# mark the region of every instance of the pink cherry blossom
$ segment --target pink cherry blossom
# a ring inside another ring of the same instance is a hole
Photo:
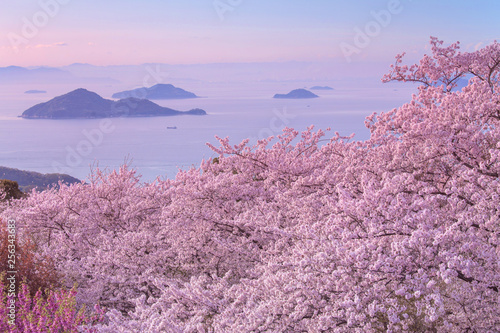
[[[362,142],[336,134],[327,140],[325,131],[309,128],[302,133],[288,127],[276,138],[265,139],[250,147],[247,140],[233,146],[227,138],[219,138],[220,147],[210,146],[220,157],[202,162],[199,168],[179,172],[174,180],[159,180],[147,185],[127,166],[110,173],[96,170],[86,183],[31,194],[28,198],[10,202],[1,215],[16,218],[23,232],[33,236],[43,254],[52,256],[68,283],[78,283],[78,302],[91,305],[99,302],[109,308],[107,323],[95,326],[102,332],[488,332],[500,330],[499,285],[500,226],[499,219],[500,130],[499,85],[500,45],[496,42],[475,52],[461,52],[458,43],[445,47],[441,41],[431,37],[431,55],[425,55],[418,65],[405,66],[401,54],[383,81],[413,81],[421,85],[411,101],[394,110],[369,116],[365,122],[371,133],[370,139]],[[466,79],[470,83],[461,90],[455,89],[458,79]]]

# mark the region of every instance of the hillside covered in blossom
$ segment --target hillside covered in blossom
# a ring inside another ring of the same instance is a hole
[[[431,37],[432,54],[424,56],[418,64],[405,66],[401,54],[383,80],[419,83],[418,93],[400,108],[366,118],[371,137],[366,142],[311,127],[302,132],[287,127],[279,137],[266,139],[251,148],[246,140],[236,145],[221,137],[219,146],[210,147],[220,156],[201,162],[201,167],[179,172],[175,179],[145,183],[127,166],[112,172],[95,171],[84,184],[65,185],[5,203],[1,209],[2,220],[16,219],[19,244],[31,244],[33,260],[44,258],[62,288],[76,285],[76,309],[83,304],[90,310],[98,303],[105,313],[100,321],[95,318],[85,329],[103,332],[495,332],[500,330],[499,288],[500,284],[500,97],[499,92],[500,44],[495,42],[475,52],[461,52],[458,43],[445,47],[441,41]],[[468,86],[454,90],[458,79],[469,78]]]

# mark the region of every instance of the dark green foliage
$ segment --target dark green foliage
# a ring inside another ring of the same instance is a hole
[[[19,199],[23,197],[24,195],[19,188],[18,183],[15,181],[4,179],[0,179],[0,192],[5,192],[7,196],[3,199],[6,200],[15,199]]]

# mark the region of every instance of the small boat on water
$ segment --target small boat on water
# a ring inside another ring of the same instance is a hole
[[[177,129],[177,127],[175,126],[167,126],[167,129]]]

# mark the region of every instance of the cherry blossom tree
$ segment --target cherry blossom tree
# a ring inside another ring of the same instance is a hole
[[[42,252],[52,257],[69,283],[79,283],[79,302],[103,305],[112,309],[107,315],[109,323],[97,326],[103,332],[392,332],[402,331],[491,332],[499,330],[500,244],[499,182],[500,164],[500,120],[498,70],[500,63],[500,44],[496,43],[474,52],[461,52],[458,43],[445,47],[437,38],[431,38],[431,55],[424,56],[418,65],[405,66],[401,54],[383,81],[413,81],[420,85],[410,102],[394,110],[369,116],[365,122],[372,135],[364,143],[336,133],[328,140],[324,131],[309,128],[302,133],[288,128],[276,138],[265,139],[250,147],[247,140],[232,146],[227,138],[219,138],[220,147],[210,146],[220,156],[203,162],[199,168],[179,172],[174,180],[162,180],[142,185],[138,176],[126,166],[107,174],[97,169],[87,184],[61,185],[60,189],[31,194],[28,198],[12,201],[1,216],[15,216],[23,231],[32,234]],[[455,89],[459,79],[467,79],[469,84],[461,90]]]

